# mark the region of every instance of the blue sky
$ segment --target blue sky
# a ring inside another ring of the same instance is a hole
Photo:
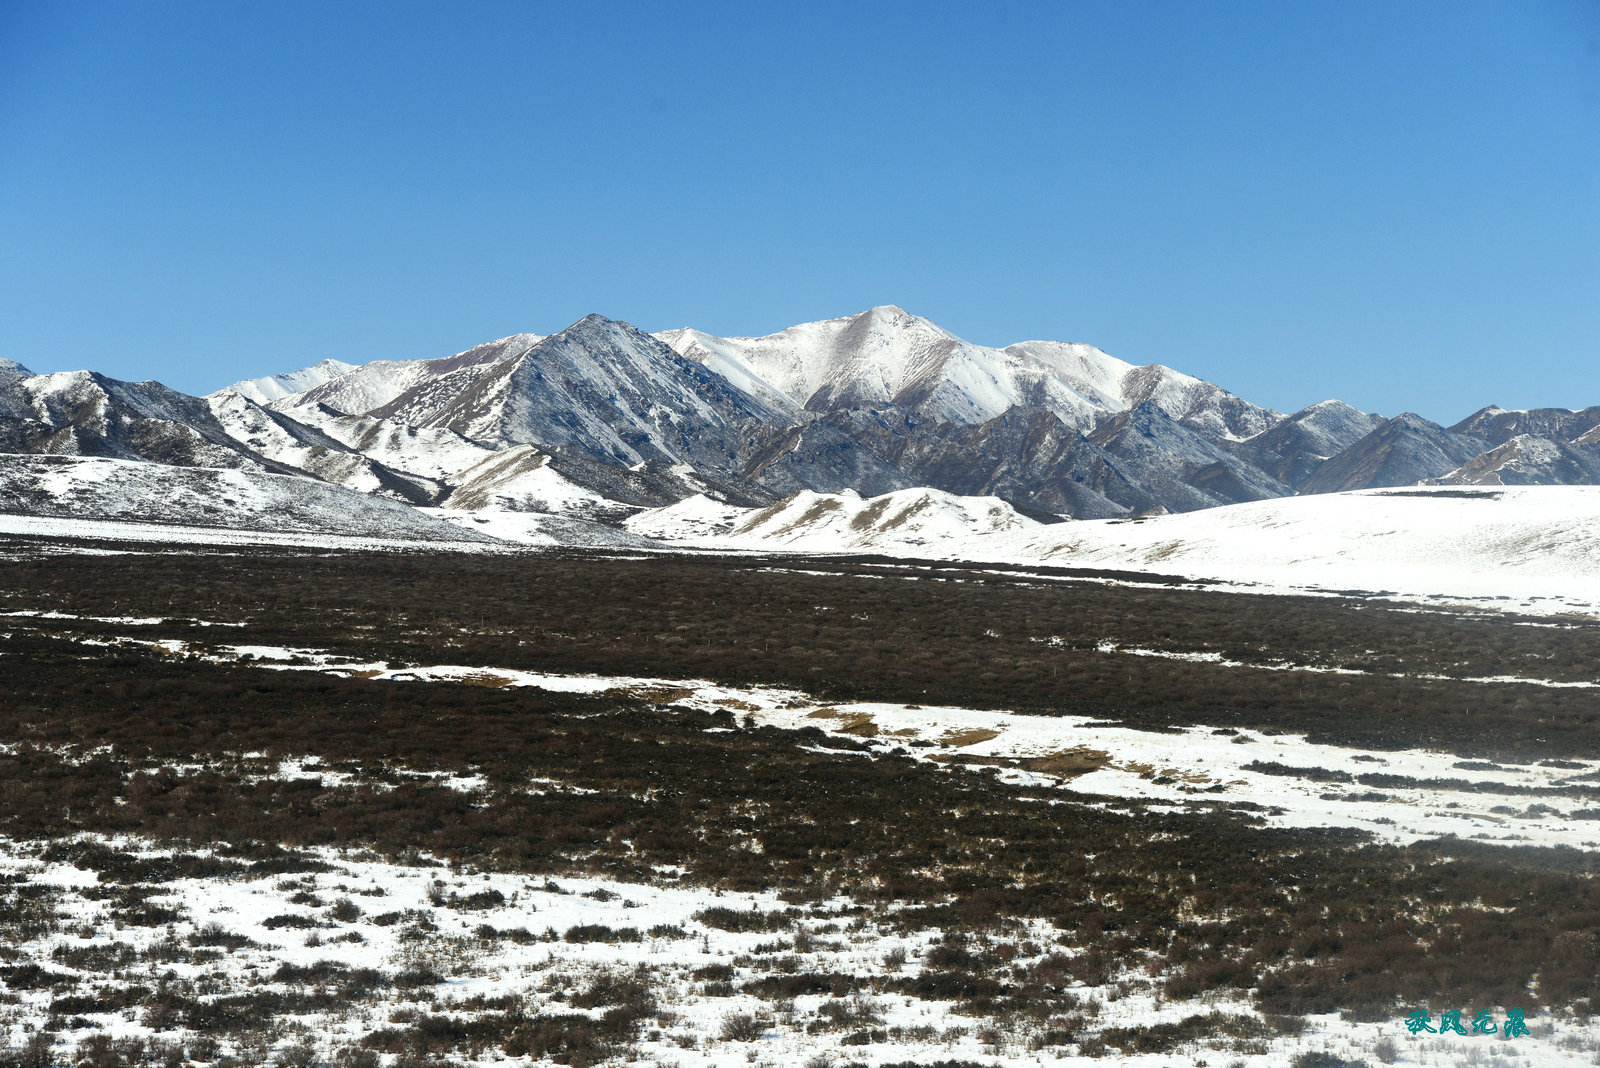
[[[1408,409],[1448,424],[1489,402],[1511,407],[1600,404],[1600,4],[1593,0],[1419,3],[685,4],[124,3],[0,2],[0,353],[40,371],[85,368],[196,392],[317,361],[440,356],[513,331],[553,332],[594,310],[653,331],[688,324],[718,334],[753,334],[894,302],[984,345],[1045,338],[1091,342],[1133,363],[1163,362],[1286,412],[1331,396],[1389,415]]]

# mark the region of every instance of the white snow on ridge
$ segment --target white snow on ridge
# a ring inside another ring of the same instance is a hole
[[[273,405],[278,410],[289,412],[302,405],[321,403],[342,413],[365,414],[390,402],[419,386],[444,380],[459,372],[486,368],[524,352],[543,338],[534,334],[517,334],[480,345],[448,357],[430,360],[380,360],[362,365],[348,374],[280,400]]]
[[[314,365],[294,371],[236,382],[207,396],[215,397],[227,392],[237,393],[259,404],[264,405],[315,387],[356,370],[358,365],[332,359],[325,359]]]
[[[912,406],[931,418],[966,424],[983,423],[1018,405],[1041,406],[1084,433],[1103,416],[1150,402],[1175,419],[1190,420],[1221,436],[1239,440],[1265,430],[1284,416],[1242,401],[1211,384],[1158,365],[1136,367],[1087,344],[1032,340],[1000,349],[973,344],[923,318],[890,304],[847,317],[797,325],[769,336],[718,338],[687,327],[654,335],[686,358],[700,362],[742,389],[766,399],[778,394],[793,408],[826,409],[891,403]]]
[[[419,428],[395,421],[345,414],[324,405],[315,403],[292,408],[292,416],[296,421],[320,430],[349,448],[355,449],[393,469],[437,481],[442,481],[492,455],[493,451],[444,428]]]
[[[927,488],[912,488],[865,499],[848,490],[836,495],[802,491],[772,506],[747,513],[721,541],[741,547],[777,546],[823,552],[867,549],[939,554],[943,546],[974,547],[1001,534],[1023,535],[1042,526],[1020,515],[1007,502],[995,497],[965,497]]]
[[[673,504],[640,512],[624,520],[623,525],[636,534],[666,541],[686,541],[728,534],[752,510],[719,502],[703,493],[693,495]]]

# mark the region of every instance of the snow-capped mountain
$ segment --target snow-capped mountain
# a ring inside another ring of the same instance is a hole
[[[1271,428],[1240,443],[1235,451],[1283,483],[1298,488],[1325,461],[1349,448],[1383,423],[1383,417],[1362,412],[1337,400],[1329,400],[1310,406],[1287,417]]]
[[[123,383],[86,371],[38,376],[12,361],[0,361],[0,452],[65,454],[303,476],[372,495],[493,518],[497,528],[543,538],[579,532],[571,523],[649,523],[715,525],[732,510],[761,508],[802,493],[881,500],[909,492],[940,491],[938,515],[953,501],[995,497],[1020,517],[1046,522],[1189,511],[1293,495],[1422,483],[1572,483],[1600,481],[1600,409],[1482,410],[1448,430],[1408,413],[1388,420],[1330,400],[1285,416],[1157,363],[1137,367],[1085,344],[1035,340],[997,348],[975,345],[904,309],[888,306],[757,337],[719,337],[688,327],[651,336],[626,323],[594,314],[553,335],[516,334],[439,359],[382,361],[356,366],[332,360],[194,398],[155,383]],[[710,502],[689,518],[661,510],[691,499]],[[558,517],[567,526],[507,518],[511,513]],[[585,527],[584,544],[611,544]]]
[[[1214,435],[1243,438],[1264,431],[1283,416],[1251,405],[1216,386],[1158,365],[1136,367],[1088,345],[1036,340],[998,349],[971,344],[925,319],[890,304],[847,317],[799,325],[761,338],[720,338],[687,328],[656,335],[679,352],[756,394],[780,396],[811,412],[890,406],[913,409],[923,420],[972,424],[987,422],[1016,407],[1042,407],[1079,431],[1090,431],[1104,415],[1152,402],[1170,416]]]
[[[358,366],[329,358],[309,367],[272,376],[238,381],[218,392],[233,392],[264,405],[307,390],[356,370]]]
[[[1567,485],[1600,483],[1600,445],[1575,440],[1571,443],[1531,434],[1520,434],[1474,458],[1448,474],[1429,481],[1432,485]]]
[[[1578,410],[1550,408],[1518,410],[1507,410],[1492,405],[1482,409],[1449,428],[1450,432],[1478,438],[1493,446],[1498,446],[1519,435],[1533,435],[1562,442],[1569,442],[1600,426],[1600,405]]]
[[[436,381],[412,388],[368,413],[422,427],[442,427],[495,447],[530,444],[564,446],[602,461],[630,465],[653,459],[726,467],[733,464],[744,423],[755,424],[773,414],[720,377],[674,353],[669,347],[629,325],[592,314],[572,326],[486,368],[462,389],[444,391]]]
[[[256,452],[229,434],[204,400],[177,392],[156,382],[129,383],[85,371],[32,375],[14,364],[0,384],[0,448],[8,452],[109,457],[191,467],[237,468],[292,473],[291,467]]]
[[[1106,420],[1088,437],[1091,442],[1106,452],[1124,476],[1134,481],[1169,511],[1187,511],[1221,504],[1288,496],[1291,488],[1229,452],[1220,444],[1175,418],[1149,400]]]

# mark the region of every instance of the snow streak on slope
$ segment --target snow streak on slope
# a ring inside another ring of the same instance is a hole
[[[864,499],[850,491],[829,495],[804,490],[770,507],[749,513],[726,537],[727,543],[746,546],[771,545],[826,551],[885,549],[935,551],[947,543],[975,546],[1002,534],[1020,535],[1041,528],[1039,524],[1018,514],[1008,503],[996,497],[962,497],[926,488],[913,488]]]
[[[301,423],[316,428],[346,446],[359,451],[394,469],[437,481],[443,481],[491,456],[493,451],[446,429],[413,427],[400,422],[342,413],[323,404],[313,403],[292,408],[293,419]]]
[[[478,376],[501,361],[518,356],[542,339],[538,334],[518,334],[480,345],[449,357],[434,360],[376,361],[361,366],[348,374],[275,403],[281,411],[304,405],[321,403],[342,413],[365,414],[390,403],[407,392],[435,393],[445,397],[465,388]]]
[[[325,359],[315,365],[298,370],[270,376],[239,381],[212,395],[228,392],[238,393],[259,404],[267,404],[315,387],[356,370],[358,366],[333,359]]]
[[[437,497],[441,488],[436,482],[403,475],[313,427],[262,406],[240,394],[224,390],[204,398],[214,416],[231,437],[247,445],[254,453],[336,484],[365,493],[399,498],[414,503],[429,503]]]

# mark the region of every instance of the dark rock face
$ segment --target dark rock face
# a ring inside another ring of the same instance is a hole
[[[1531,435],[1565,443],[1573,441],[1600,426],[1600,405],[1577,410],[1547,408],[1509,411],[1490,405],[1449,428],[1451,433],[1477,438],[1491,447],[1503,445],[1516,436]]]
[[[1229,452],[1224,447],[1176,421],[1154,405],[1147,403],[1105,420],[1089,438],[1119,462],[1121,468],[1141,485],[1168,511],[1188,511],[1217,505],[1285,496],[1292,492],[1288,486]]]
[[[1300,493],[1320,493],[1376,487],[1403,486],[1447,474],[1483,451],[1482,441],[1451,433],[1440,426],[1412,413],[1405,413],[1387,421],[1347,449],[1323,464],[1300,485]]]
[[[1304,409],[1289,416],[1270,429],[1233,446],[1236,454],[1289,486],[1298,488],[1329,458],[1344,451],[1383,423],[1382,417],[1361,412],[1339,401],[1328,401]]]

